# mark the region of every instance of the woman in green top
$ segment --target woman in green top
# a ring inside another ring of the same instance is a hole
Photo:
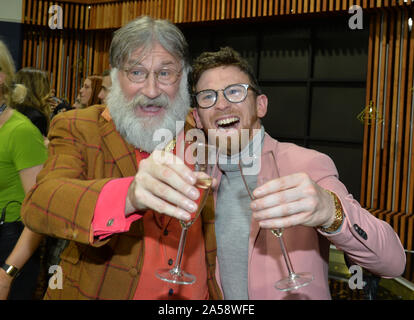
[[[20,220],[20,204],[23,200],[25,195],[35,183],[37,175],[47,157],[47,153],[41,133],[25,116],[14,110],[10,106],[23,101],[26,94],[26,87],[13,84],[14,74],[14,63],[6,46],[0,40],[0,299],[6,299],[8,295],[10,299],[31,299],[36,286],[39,266],[33,254],[42,240],[42,236],[31,231],[23,226]],[[16,273],[20,270],[20,275],[16,278]]]

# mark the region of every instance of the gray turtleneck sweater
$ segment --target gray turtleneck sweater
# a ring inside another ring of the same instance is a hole
[[[248,243],[250,231],[251,218],[250,199],[241,176],[238,165],[238,158],[246,159],[246,152],[250,155],[260,155],[262,147],[264,135],[264,128],[262,128],[253,138],[248,145],[240,153],[226,159],[220,158],[220,167],[223,173],[218,191],[215,218],[215,225],[217,245],[217,251],[220,273],[220,278],[225,300],[248,300]],[[257,175],[246,174],[245,177],[250,190],[254,190],[256,186]],[[226,164],[222,163],[226,160]]]

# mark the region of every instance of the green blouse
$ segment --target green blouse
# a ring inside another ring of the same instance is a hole
[[[19,171],[39,165],[44,163],[47,158],[47,151],[42,134],[32,123],[29,119],[14,109],[12,116],[0,128],[0,217],[2,210],[7,203],[12,200],[16,200],[22,202],[25,196],[24,190],[20,178]],[[20,205],[16,203],[12,203],[7,207],[5,221],[10,222],[20,220]]]

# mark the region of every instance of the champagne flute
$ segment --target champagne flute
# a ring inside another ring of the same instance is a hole
[[[295,273],[283,238],[283,228],[271,230],[272,234],[278,238],[284,259],[289,273],[288,277],[282,279],[276,282],[275,288],[282,291],[296,290],[309,284],[313,280],[313,276],[310,272]],[[257,186],[262,185],[269,181],[280,177],[277,167],[274,152],[272,150],[262,153],[260,160],[261,162],[261,170],[266,166],[266,174],[259,175],[257,181]],[[243,171],[243,167],[239,160],[239,169],[245,186],[251,200],[256,200],[246,181]]]
[[[182,260],[188,229],[198,218],[204,206],[210,190],[213,178],[213,168],[216,163],[216,151],[214,146],[208,145],[201,142],[196,142],[186,141],[184,145],[184,163],[195,172],[203,172],[206,174],[197,179],[195,186],[198,190],[201,196],[195,201],[197,205],[197,210],[191,213],[191,219],[186,222],[181,220],[179,221],[182,228],[175,264],[172,269],[165,268],[157,270],[156,275],[158,278],[164,281],[176,284],[193,284],[196,280],[195,276],[184,271],[181,267]]]

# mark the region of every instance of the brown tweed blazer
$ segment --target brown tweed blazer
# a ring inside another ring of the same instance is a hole
[[[116,130],[112,121],[108,121],[101,115],[106,107],[99,105],[80,110],[74,110],[60,114],[53,119],[49,135],[49,156],[44,168],[37,177],[37,183],[27,195],[22,207],[22,217],[25,225],[36,232],[71,240],[61,257],[61,265],[63,272],[63,289],[48,289],[45,299],[132,299],[137,287],[144,256],[143,225],[140,220],[134,222],[128,232],[114,235],[108,239],[91,243],[91,224],[95,206],[102,188],[109,180],[121,177],[134,176],[138,170],[133,146],[127,143]],[[208,273],[208,285],[211,299],[221,299],[222,295],[215,278],[216,246],[214,231],[214,202],[212,194],[202,215]]]

